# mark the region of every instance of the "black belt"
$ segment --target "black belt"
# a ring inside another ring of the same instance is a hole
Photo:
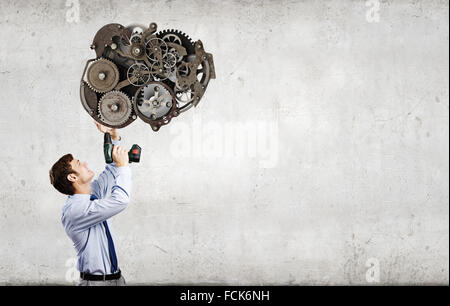
[[[119,279],[121,276],[121,271],[119,270],[118,272],[114,274],[102,275],[97,275],[81,272],[80,273],[80,278],[84,280],[95,281],[102,281]]]

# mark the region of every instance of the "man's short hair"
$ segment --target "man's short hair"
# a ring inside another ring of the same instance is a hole
[[[68,180],[67,176],[72,173],[78,174],[72,168],[70,162],[74,159],[72,154],[66,154],[59,159],[52,167],[49,172],[50,179],[50,183],[60,192],[67,195],[72,195],[75,193],[75,189],[72,183]]]

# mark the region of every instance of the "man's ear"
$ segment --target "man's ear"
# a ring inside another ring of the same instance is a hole
[[[67,178],[70,182],[74,183],[75,181],[76,183],[77,177],[74,173],[70,173],[71,174],[68,174]]]

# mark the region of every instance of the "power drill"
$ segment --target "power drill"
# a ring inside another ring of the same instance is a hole
[[[107,131],[104,135],[104,154],[106,163],[108,164],[113,162],[112,154],[113,146],[111,136]],[[139,145],[135,144],[133,144],[133,145],[129,152],[128,153],[129,159],[129,163],[133,162],[137,163],[140,161],[141,149]]]

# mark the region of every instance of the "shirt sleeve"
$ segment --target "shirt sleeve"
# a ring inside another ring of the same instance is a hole
[[[97,179],[92,181],[91,185],[92,193],[99,199],[106,197],[110,192],[115,182],[115,179],[117,175],[117,167],[114,161],[113,163],[105,165],[105,170],[101,173]],[[118,140],[112,140],[113,145],[121,145],[121,138]]]
[[[81,231],[86,230],[91,227],[106,220],[111,217],[119,213],[125,209],[130,201],[131,183],[131,170],[129,166],[125,166],[123,167],[115,168],[115,182],[111,189],[111,195],[107,197],[81,203],[75,209],[72,216],[72,222],[74,231]]]

